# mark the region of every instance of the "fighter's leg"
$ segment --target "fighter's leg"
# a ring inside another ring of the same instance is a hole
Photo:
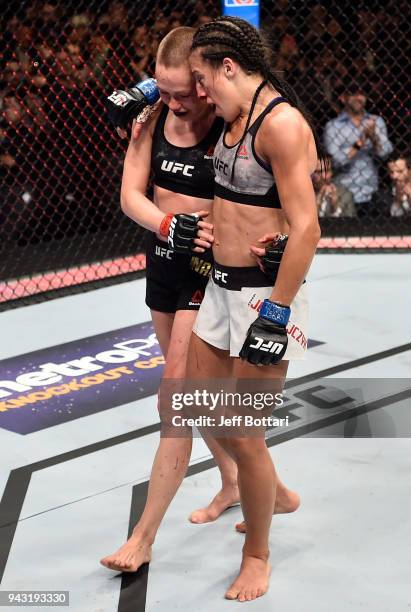
[[[212,437],[204,435],[203,438],[213,456],[220,471],[222,485],[220,490],[206,507],[201,508],[194,511],[189,515],[189,520],[194,523],[199,524],[214,521],[228,508],[239,503],[239,495],[237,481],[237,467],[234,461],[225,451]],[[152,310],[151,313],[156,333],[163,355],[167,355],[174,315],[169,314]],[[191,328],[186,337],[182,337],[178,340],[186,344],[187,351],[191,333]],[[178,372],[174,368],[174,374],[176,378],[185,377]],[[192,310],[187,312],[194,316],[193,323],[198,312]],[[168,375],[170,378],[171,369],[168,369]],[[184,365],[187,356],[187,354],[184,359]],[[178,363],[182,365],[182,360]]]
[[[238,479],[243,513],[247,525],[247,529],[240,572],[226,593],[226,598],[244,601],[252,600],[264,594],[268,588],[270,568],[268,561],[269,552],[268,541],[272,514],[275,503],[278,481],[270,453],[265,443],[263,427],[259,436],[250,435],[246,437],[231,438],[227,439],[238,466]],[[240,392],[242,388],[242,380],[247,381],[247,390],[249,386],[249,381],[270,380],[270,392],[274,394],[282,392],[288,365],[288,361],[282,361],[274,367],[257,367],[238,359],[233,359],[233,376],[238,382]]]
[[[265,443],[264,435],[249,438],[236,437],[235,433],[230,437],[221,437],[215,438],[235,460],[238,468],[238,481],[244,513],[250,524],[244,548],[243,561],[239,575],[226,594],[226,598],[243,600],[261,595],[267,590],[270,568],[268,561],[268,535],[274,506],[276,486],[275,473],[271,458]],[[228,351],[223,351],[212,346],[193,334],[191,338],[187,366],[187,378],[211,380],[221,378],[240,377],[242,373],[235,370],[236,359],[230,358]],[[249,378],[256,378],[253,374]],[[285,377],[285,365],[283,368]]]
[[[161,521],[181,482],[186,472],[191,452],[192,440],[190,436],[178,438],[161,437],[154,461],[150,477],[147,499],[144,510],[128,541],[115,553],[101,560],[102,565],[114,570],[132,572],[137,570],[141,564],[150,560],[151,556],[151,548]],[[185,364],[187,353],[187,339],[190,335],[196,313],[195,311],[177,311],[172,324],[170,340],[167,347],[167,327],[170,318],[153,315],[156,326],[156,330],[163,349],[166,353],[166,363],[164,371],[164,378],[183,379],[185,372]],[[166,415],[171,406],[161,406],[162,399],[159,393],[159,410],[160,414]]]
[[[214,457],[220,472],[222,484],[222,488],[212,500],[208,506],[195,511],[190,515],[189,520],[194,523],[203,523],[213,521],[226,509],[240,502],[237,480],[237,466],[234,460],[225,450],[217,439],[201,431],[204,439]],[[193,378],[198,379],[228,378],[231,370],[231,360],[227,351],[223,351],[206,343],[193,333],[190,341],[189,360],[187,364],[186,375],[187,379]],[[201,348],[205,354],[205,359],[201,358]]]
[[[236,359],[234,368],[235,374],[238,378],[252,378],[253,380],[264,379],[270,379],[280,375],[279,386],[280,388],[278,392],[281,392],[285,381],[285,377],[288,367],[288,362],[284,361],[281,362],[281,373],[277,370],[277,366],[270,366],[270,368],[252,366],[246,362]],[[276,493],[274,509],[274,514],[292,513],[296,511],[299,507],[301,502],[300,497],[296,492],[291,490],[283,483],[276,472]],[[235,529],[241,533],[246,533],[246,521],[235,524]]]

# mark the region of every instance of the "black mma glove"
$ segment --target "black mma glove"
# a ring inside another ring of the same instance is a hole
[[[173,215],[172,213],[165,216],[160,226],[160,235],[166,237],[169,248],[176,252],[183,253],[188,253],[192,251],[195,246],[194,241],[200,228],[199,229],[198,223],[201,219],[197,214],[179,214]]]
[[[265,248],[265,255],[260,258],[265,273],[272,282],[275,282],[281,260],[283,254],[288,240],[288,236],[280,234],[278,238],[270,242]]]
[[[273,365],[282,360],[286,351],[288,340],[286,328],[290,315],[291,311],[289,307],[280,305],[265,299],[260,310],[259,316],[249,327],[245,341],[239,355],[241,359],[245,360],[254,365]]]
[[[113,125],[122,129],[127,129],[132,120],[136,118],[147,106],[151,106],[155,104],[159,98],[159,93],[155,79],[146,79],[133,87],[122,90],[115,90],[111,95],[106,98],[105,102],[109,118]]]

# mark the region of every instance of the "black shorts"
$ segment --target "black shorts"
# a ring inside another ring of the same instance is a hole
[[[198,310],[203,299],[205,290],[212,267],[212,253],[210,249],[205,253],[195,253],[187,255],[173,252],[168,248],[167,243],[159,240],[154,233],[150,232],[147,237],[146,254],[146,303],[149,308],[161,312],[174,313],[178,310]]]

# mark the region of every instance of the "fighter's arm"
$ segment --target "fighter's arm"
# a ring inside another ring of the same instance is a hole
[[[146,191],[149,179],[151,166],[151,154],[154,128],[156,120],[152,120],[148,125],[144,125],[140,133],[137,137],[132,134],[125,158],[123,170],[120,201],[122,210],[127,216],[140,225],[145,228],[158,233],[164,215],[152,201],[146,197]]]
[[[286,108],[281,113],[267,118],[259,143],[263,154],[270,161],[277,187],[282,208],[289,226],[289,236],[281,262],[274,288],[270,297],[271,301],[289,306],[297,293],[310,267],[321,234],[318,220],[315,196],[311,176],[314,169],[309,158],[309,144],[311,137],[310,130],[300,113],[295,108]]]
[[[141,226],[162,236],[172,250],[185,253],[192,250],[201,253],[210,248],[214,239],[212,234],[213,226],[203,220],[209,215],[209,211],[201,210],[194,215],[178,214],[165,214],[150,200],[145,195],[150,174],[153,136],[156,122],[159,114],[155,118],[149,119],[149,124],[138,125],[134,122],[132,130],[132,134],[124,163],[121,191],[121,207],[124,213]]]

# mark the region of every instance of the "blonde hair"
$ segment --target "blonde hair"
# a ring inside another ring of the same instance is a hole
[[[195,29],[190,27],[181,26],[170,31],[162,40],[158,48],[156,60],[167,68],[172,67],[178,67],[187,62],[191,51],[192,42],[194,37]]]

